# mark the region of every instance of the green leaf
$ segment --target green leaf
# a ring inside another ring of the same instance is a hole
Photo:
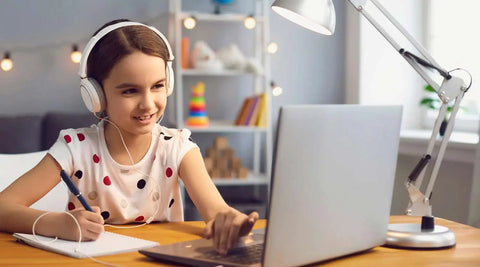
[[[435,92],[435,91],[432,86],[428,85],[427,85],[424,87],[425,91],[431,92]]]
[[[438,108],[438,104],[440,104],[440,100],[438,99],[427,98],[423,98],[420,103],[421,107],[422,105],[434,110]]]
[[[420,103],[421,105],[425,105],[430,104],[435,100],[433,99],[427,98],[423,98]]]

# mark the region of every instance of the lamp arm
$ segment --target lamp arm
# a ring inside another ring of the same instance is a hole
[[[362,14],[380,33],[403,57],[413,68],[434,90],[440,99],[442,104],[433,128],[432,134],[428,144],[426,153],[414,169],[408,178],[405,184],[409,195],[410,201],[406,213],[410,215],[428,216],[432,215],[430,200],[433,188],[445,151],[448,142],[450,138],[456,116],[465,92],[468,90],[462,79],[450,75],[450,73],[439,66],[439,65],[420,43],[418,43],[412,35],[407,32],[404,27],[376,0],[348,0],[358,12]],[[420,58],[402,48],[392,36],[364,8],[368,1],[370,1],[382,14],[422,55],[425,59]],[[448,103],[453,100],[455,100],[452,112],[447,123],[447,128],[441,142],[440,146],[426,190],[424,195],[420,190],[425,173],[425,168],[432,157],[432,153],[437,139],[441,123],[445,119]],[[425,68],[435,69],[443,78],[441,86],[431,77]]]

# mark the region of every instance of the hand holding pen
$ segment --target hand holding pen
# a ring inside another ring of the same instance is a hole
[[[85,209],[86,210],[75,210],[69,211],[75,218],[80,226],[82,241],[96,240],[104,230],[103,226],[104,222],[103,218],[100,214],[100,209],[97,207],[91,207],[81,193],[68,174],[63,170],[62,170],[60,174],[62,179],[66,184],[72,194],[76,196]],[[78,240],[78,232],[76,224],[69,224],[70,226],[64,230],[70,233],[66,235],[66,239]],[[72,221],[71,217],[67,218]]]

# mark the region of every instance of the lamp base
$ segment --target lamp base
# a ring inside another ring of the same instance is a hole
[[[452,247],[456,244],[454,233],[447,227],[435,225],[433,230],[426,231],[421,229],[421,224],[388,224],[387,240],[385,246],[398,248],[415,249],[440,249]]]

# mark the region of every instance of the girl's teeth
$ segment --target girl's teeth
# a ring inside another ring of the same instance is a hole
[[[140,120],[145,120],[150,118],[152,116],[141,116],[137,118]]]

